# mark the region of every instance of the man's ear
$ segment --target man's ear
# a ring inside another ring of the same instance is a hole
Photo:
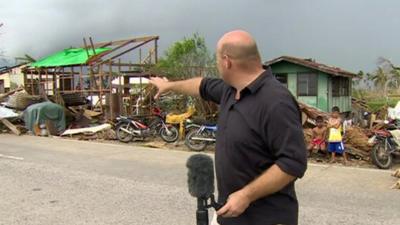
[[[230,59],[228,58],[227,58],[224,63],[225,64],[225,68],[228,69],[230,69],[232,67],[232,63]]]

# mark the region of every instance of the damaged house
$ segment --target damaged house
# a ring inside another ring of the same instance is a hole
[[[329,112],[333,106],[338,106],[342,112],[347,112],[351,111],[352,102],[351,101],[352,79],[358,75],[344,70],[337,67],[329,66],[315,61],[311,59],[305,59],[288,56],[282,56],[264,63],[266,66],[270,66],[274,74],[279,81],[286,86],[299,101],[319,109],[325,112]]]
[[[139,83],[139,97],[143,99],[147,98],[151,101],[150,96],[143,96],[142,79],[148,78],[151,74],[148,69],[157,62],[157,47],[158,36],[147,36],[142,37],[113,41],[94,43],[90,37],[88,41],[85,39],[82,47],[65,49],[32,63],[23,70],[23,75],[24,85],[27,92],[32,95],[51,96],[61,105],[70,106],[82,104],[87,104],[91,110],[99,112],[103,114],[105,118],[112,119],[121,114],[129,115],[134,111],[133,107],[137,102],[138,95],[133,96],[131,93],[133,87]],[[132,82],[133,78],[137,82]]]

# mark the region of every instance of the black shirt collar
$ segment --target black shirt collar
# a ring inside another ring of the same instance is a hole
[[[269,77],[272,76],[272,71],[270,67],[262,67],[266,70],[261,74],[252,82],[244,89],[248,89],[253,95],[264,83],[264,80]]]

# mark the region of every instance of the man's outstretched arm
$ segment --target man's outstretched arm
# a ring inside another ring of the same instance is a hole
[[[155,77],[151,78],[150,79],[150,83],[158,88],[158,91],[155,97],[156,98],[157,98],[162,94],[167,92],[170,91],[187,95],[196,96],[200,96],[200,90],[199,92],[201,82],[203,78],[202,77],[198,77],[190,79],[179,81],[169,81],[165,78]]]

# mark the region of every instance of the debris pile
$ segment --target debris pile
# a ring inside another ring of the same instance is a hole
[[[346,129],[344,137],[344,141],[347,152],[357,158],[359,158],[365,160],[369,160],[370,154],[370,152],[372,148],[371,144],[369,144],[368,140],[368,136],[366,135],[366,131],[359,127],[354,126]]]
[[[325,121],[326,120],[329,118],[329,114],[320,110],[310,106],[301,102],[298,102],[302,115],[302,123],[304,127],[314,127],[315,125],[315,119],[319,116],[323,117]]]
[[[0,94],[0,132],[11,132],[17,135],[20,135],[26,132],[30,132],[31,134],[40,136],[59,135],[63,133],[68,128],[86,128],[90,130],[83,133],[85,137],[90,136],[101,139],[111,140],[115,139],[115,132],[111,131],[111,124],[104,124],[100,117],[102,113],[87,109],[87,101],[81,96],[71,95],[65,96],[65,100],[61,95],[50,99],[54,101],[54,103],[45,97],[31,95],[23,88],[18,88],[4,94]],[[92,131],[96,125],[107,125],[107,129],[102,129],[99,131]],[[81,138],[79,133],[78,138]],[[73,134],[68,135],[72,136]]]
[[[0,132],[6,132],[10,131],[15,134],[17,135],[21,135],[25,130],[23,124],[23,122],[20,117],[21,117],[22,113],[21,109],[18,109],[14,107],[11,107],[9,103],[10,99],[14,99],[15,104],[17,101],[12,96],[15,96],[26,91],[22,88],[18,88],[16,89],[0,95]]]
[[[400,179],[391,187],[394,189],[400,189]],[[392,175],[397,178],[400,178],[400,169],[397,169]]]
[[[7,107],[22,111],[26,109],[30,105],[42,102],[44,99],[39,96],[34,96],[29,94],[23,89],[19,91],[17,91],[13,94],[8,96],[8,100],[6,104]]]
[[[351,98],[352,108],[364,109],[362,110],[366,111],[370,111],[370,109],[366,101],[367,100],[359,99],[353,97]]]

